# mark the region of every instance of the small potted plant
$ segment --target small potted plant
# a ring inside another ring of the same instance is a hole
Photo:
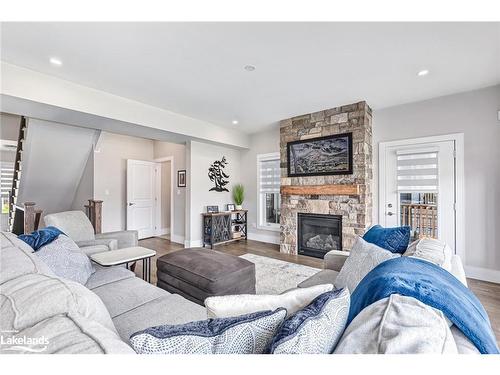
[[[233,188],[233,199],[236,205],[236,210],[241,210],[243,209],[242,204],[244,200],[244,188],[242,184],[236,184]]]

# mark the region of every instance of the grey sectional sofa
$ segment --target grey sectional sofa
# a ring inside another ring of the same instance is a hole
[[[1,232],[0,272],[0,328],[4,343],[16,337],[27,336],[48,338],[48,344],[34,347],[19,347],[15,350],[11,347],[2,344],[1,351],[8,353],[39,351],[46,353],[134,353],[128,344],[128,338],[132,333],[152,326],[164,324],[180,324],[192,321],[206,319],[206,312],[204,308],[178,295],[169,293],[138,278],[130,271],[122,267],[97,267],[85,286],[56,277],[28,246],[11,233]]]

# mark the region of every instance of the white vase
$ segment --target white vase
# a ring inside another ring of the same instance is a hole
[[[236,210],[242,210],[243,209],[242,205],[236,205]]]

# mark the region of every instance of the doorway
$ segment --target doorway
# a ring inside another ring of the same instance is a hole
[[[173,190],[174,174],[174,161],[173,157],[167,157],[153,161],[131,160],[127,160],[127,230],[137,230],[139,239],[158,236],[170,239],[174,226]]]
[[[463,255],[464,234],[463,225],[463,134],[453,134],[452,135],[410,139],[388,142],[381,142],[379,148],[379,223],[384,226],[389,227],[404,225],[410,226],[412,240],[428,237],[439,239],[445,242],[459,255]]]

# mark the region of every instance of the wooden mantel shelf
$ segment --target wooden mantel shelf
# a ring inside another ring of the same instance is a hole
[[[337,184],[335,185],[303,185],[285,186],[281,186],[281,194],[284,195],[359,195],[359,185],[353,184]]]

